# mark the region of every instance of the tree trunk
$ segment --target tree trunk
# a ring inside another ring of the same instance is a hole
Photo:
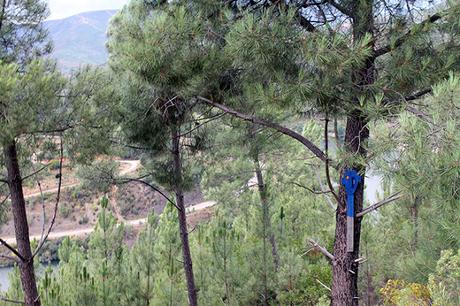
[[[417,246],[418,242],[418,213],[419,207],[421,203],[421,198],[420,196],[416,196],[410,208],[411,218],[413,225],[413,238],[411,243],[412,251],[416,251]]]
[[[258,154],[254,154],[254,159],[255,171],[258,185],[258,189],[261,202],[263,210],[263,220],[266,226],[267,230],[266,236],[268,236],[271,246],[271,250],[275,268],[275,271],[278,271],[279,267],[279,258],[276,241],[271,225],[269,210],[269,205],[267,192],[262,173],[258,156]],[[263,237],[265,239],[268,237]]]
[[[40,299],[38,294],[34,270],[31,247],[29,237],[29,230],[26,211],[26,205],[23,193],[22,180],[17,156],[16,143],[13,141],[4,147],[4,154],[7,171],[7,179],[11,196],[12,208],[17,245],[19,254],[25,259],[19,262],[20,277],[25,299],[25,304],[29,306],[33,305],[36,306],[40,305]]]
[[[353,252],[347,252],[347,243],[346,231],[347,227],[346,206],[347,194],[342,186],[339,192],[339,203],[336,215],[336,224],[334,248],[333,276],[332,289],[332,305],[358,305],[358,264],[353,261],[359,257],[359,246],[361,230],[361,218],[354,218],[354,247]],[[366,151],[363,145],[368,138],[369,132],[366,126],[366,121],[356,113],[354,116],[348,118],[345,141],[345,145],[349,151],[357,152],[361,155],[365,157]],[[359,185],[355,193],[355,212],[361,211],[363,207],[364,185],[364,168],[359,166],[354,168],[363,175],[363,180]]]
[[[342,185],[339,191],[339,201],[336,216],[336,224],[334,248],[333,274],[332,289],[331,295],[332,299],[332,305],[336,306],[341,305],[341,306],[358,305],[359,300],[358,289],[358,265],[355,261],[359,256],[360,239],[361,229],[361,218],[354,218],[354,247],[353,252],[347,252],[346,235],[347,224],[346,209],[346,201],[347,195]],[[354,100],[357,105],[356,109],[350,112],[347,118],[347,122],[344,145],[345,148],[349,153],[357,155],[358,158],[365,158],[367,154],[366,144],[369,137],[369,130],[367,126],[367,120],[364,116],[358,105],[358,94]],[[358,41],[366,35],[373,35],[373,0],[355,1],[353,19],[353,31],[354,41]],[[373,84],[375,80],[375,61],[373,57],[369,57],[365,62],[363,66],[356,69],[352,76],[353,80],[356,85],[359,92],[365,93],[367,86]],[[346,167],[358,171],[362,176],[362,181],[359,185],[355,193],[355,213],[362,211],[363,207],[365,175],[366,168],[362,165],[352,163]]]
[[[189,244],[184,198],[183,189],[182,166],[180,151],[180,135],[176,126],[173,126],[171,134],[172,140],[172,152],[174,164],[175,189],[176,199],[176,204],[178,208],[178,214],[183,257],[183,264],[185,272],[188,294],[189,306],[198,306],[197,297],[197,290],[195,285],[192,261]]]

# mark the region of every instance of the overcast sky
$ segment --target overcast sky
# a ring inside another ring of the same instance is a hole
[[[119,9],[130,0],[47,0],[51,14],[49,19],[59,19],[74,15],[83,12],[100,10],[113,9]]]

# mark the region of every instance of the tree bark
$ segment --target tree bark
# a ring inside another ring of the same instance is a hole
[[[15,233],[19,255],[20,254],[24,260],[19,261],[20,278],[24,294],[24,301],[27,306],[37,306],[41,305],[36,283],[32,254],[29,237],[29,229],[26,211],[26,205],[23,193],[22,180],[19,165],[16,147],[16,143],[13,141],[4,147],[4,153],[5,163],[7,170],[7,179],[11,198]]]
[[[418,241],[418,215],[419,207],[421,203],[421,197],[419,196],[415,196],[413,203],[410,208],[411,218],[413,225],[413,238],[411,243],[412,251],[416,252]]]
[[[258,189],[263,211],[263,220],[266,226],[267,230],[266,236],[263,238],[267,240],[267,235],[271,246],[271,250],[274,264],[276,272],[279,268],[279,263],[280,259],[279,258],[277,245],[275,237],[272,229],[269,210],[269,204],[267,191],[262,172],[259,159],[258,154],[254,154],[254,163],[256,176],[258,185]]]
[[[358,305],[358,265],[355,261],[359,256],[359,246],[361,230],[361,218],[354,218],[354,248],[353,252],[347,252],[347,244],[346,231],[347,227],[346,206],[346,192],[342,186],[339,192],[339,203],[336,215],[336,228],[335,232],[333,272],[332,293],[332,305]],[[348,118],[345,141],[345,145],[349,151],[357,152],[364,157],[366,150],[363,146],[369,135],[365,119],[356,115]],[[363,180],[359,185],[355,193],[355,211],[360,212],[363,207],[364,185],[364,168],[358,166],[353,168],[363,175]]]
[[[193,268],[188,235],[183,189],[182,166],[180,150],[180,134],[175,125],[173,125],[171,134],[172,142],[172,151],[174,167],[174,175],[175,181],[174,185],[176,197],[176,203],[178,211],[179,226],[183,257],[183,263],[186,279],[188,293],[189,305],[194,306],[198,305],[197,291],[194,278]]]
[[[346,201],[347,195],[342,185],[339,191],[339,201],[336,216],[336,224],[334,248],[333,276],[331,296],[333,306],[341,306],[358,305],[359,300],[358,287],[358,268],[359,264],[355,262],[359,255],[361,224],[362,217],[354,217],[354,247],[353,252],[347,252],[346,233],[347,224],[346,209]],[[354,98],[357,108],[348,114],[344,147],[348,152],[361,158],[366,157],[367,153],[366,144],[369,137],[369,130],[367,126],[367,120],[362,112],[358,107],[358,96]],[[357,1],[354,8],[353,29],[354,41],[358,41],[366,35],[373,35],[373,0],[366,0],[364,1]],[[357,87],[358,91],[364,94],[367,86],[373,84],[375,80],[375,58],[371,56],[367,59],[362,67],[357,67],[352,76],[354,83]],[[359,185],[355,193],[355,213],[362,211],[363,207],[365,176],[366,167],[362,165],[353,163],[346,166],[357,171],[362,175],[362,181]]]

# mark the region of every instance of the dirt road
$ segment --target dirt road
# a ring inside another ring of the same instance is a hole
[[[83,237],[90,234],[94,229],[94,227],[89,227],[87,228],[78,229],[72,230],[67,230],[55,232],[51,232],[47,239],[56,239],[64,237]],[[126,175],[135,171],[139,168],[140,164],[140,160],[120,160],[118,163],[127,165],[127,167],[120,167],[120,176]],[[197,212],[213,206],[217,204],[215,201],[207,201],[186,208],[187,214]],[[141,219],[131,220],[127,221],[123,221],[124,224],[129,226],[138,227],[144,225],[147,221],[146,217]],[[16,237],[8,237],[3,239],[9,244],[16,244]],[[59,188],[51,188],[53,189],[44,190],[42,194],[52,194],[57,192]],[[25,196],[26,200],[28,198],[36,197],[41,195],[41,193],[33,193]],[[75,187],[79,185],[78,183],[74,184],[71,184],[61,187],[61,191],[63,189]],[[32,240],[40,240],[41,234],[39,235],[31,235],[30,238]]]
[[[51,240],[56,239],[64,237],[83,237],[90,234],[94,231],[94,227],[89,227],[87,228],[55,232],[51,232],[47,239]],[[206,209],[213,206],[217,204],[217,202],[212,201],[208,201],[191,206],[187,207],[187,214],[191,213]],[[127,225],[134,227],[139,227],[143,225],[147,222],[147,218],[143,218],[141,219],[131,220],[123,222],[126,226]],[[16,244],[16,237],[9,237],[4,239],[8,244]],[[31,235],[29,240],[40,240],[41,235]]]
[[[118,175],[123,176],[127,174],[135,171],[140,165],[140,161],[138,160],[119,160],[118,162],[121,164],[126,164],[129,166],[125,169],[122,169]],[[40,197],[43,192],[43,196],[44,195],[57,193],[58,189],[58,187],[45,190],[41,193],[42,192],[37,192],[25,195],[25,199],[28,199],[36,197]],[[75,187],[79,185],[79,183],[73,183],[75,184],[70,184],[61,186],[61,190],[63,190]]]

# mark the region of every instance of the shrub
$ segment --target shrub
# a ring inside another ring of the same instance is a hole
[[[55,171],[53,170],[58,170],[60,167],[60,161],[58,160],[52,160],[49,165],[49,169]]]
[[[460,305],[460,248],[456,256],[452,250],[443,251],[439,260],[437,263],[436,271],[430,275],[428,285],[433,301],[433,305],[438,306],[449,306]]]
[[[82,216],[84,217],[81,217],[79,221],[78,221],[80,225],[85,224],[87,224],[89,222],[89,218],[86,216]]]
[[[428,289],[425,285],[416,283],[407,283],[403,280],[395,279],[391,279],[386,283],[385,287],[380,289],[380,293],[382,296],[385,305],[406,306],[410,306],[414,305],[425,306],[431,305],[431,298],[430,293]]]
[[[64,218],[68,218],[70,215],[72,211],[72,209],[69,205],[65,203],[61,203],[59,206],[59,214]]]

